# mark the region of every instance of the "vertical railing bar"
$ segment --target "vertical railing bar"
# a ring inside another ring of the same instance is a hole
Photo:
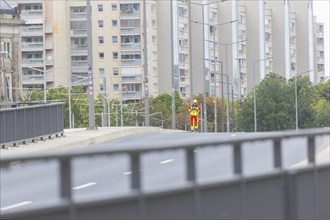
[[[315,136],[309,136],[308,139],[308,163],[311,164],[315,164]]]
[[[131,180],[131,189],[139,191],[141,190],[141,183],[140,166],[140,153],[132,153],[130,154],[131,166],[131,173],[132,171]]]
[[[234,149],[233,154],[234,152],[233,158],[234,174],[236,174],[241,175],[242,173],[242,159],[241,144],[243,143],[238,142],[240,143],[236,143],[232,146]]]
[[[60,160],[59,158],[60,166],[60,194],[61,198],[66,200],[71,201],[72,199],[72,193],[71,188],[72,184],[71,173],[71,158],[61,158]]]
[[[282,166],[282,154],[281,139],[273,139],[273,148],[274,164],[274,168],[280,168],[281,170]]]
[[[186,177],[188,182],[192,182],[195,183],[196,181],[196,174],[195,157],[194,148],[188,148],[186,151]]]

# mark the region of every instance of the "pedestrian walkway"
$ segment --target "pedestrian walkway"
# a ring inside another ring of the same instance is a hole
[[[163,133],[178,132],[183,132],[185,131],[178,130],[164,129],[156,127],[101,127],[94,130],[87,130],[86,128],[66,129],[64,131],[65,137],[57,137],[53,139],[46,139],[43,141],[41,140],[35,143],[22,144],[16,147],[9,147],[6,149],[0,149],[0,157],[9,156],[17,156],[30,154],[44,151],[51,152],[67,150],[77,150],[75,149],[90,147],[96,144],[99,144],[125,137],[141,134]]]

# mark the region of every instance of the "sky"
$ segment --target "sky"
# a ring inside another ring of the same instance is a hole
[[[317,21],[317,22],[321,22],[324,23],[324,33],[325,43],[324,47],[325,51],[325,75],[329,76],[330,75],[329,70],[329,19],[330,1],[328,0],[314,0],[313,3],[313,13],[315,17],[316,15]]]

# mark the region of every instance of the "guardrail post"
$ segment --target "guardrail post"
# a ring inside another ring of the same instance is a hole
[[[193,147],[191,150],[190,148],[186,150],[186,161],[187,181],[195,182],[196,181],[196,177],[195,160],[195,155]]]
[[[234,164],[233,163],[234,167],[234,173],[237,174],[241,175],[242,173],[242,162],[241,143],[238,143],[233,146],[234,150],[233,160]]]
[[[277,168],[282,168],[282,154],[281,143],[281,139],[274,139],[273,142],[273,147],[274,163],[274,167]]]
[[[63,158],[59,160],[60,164],[60,195],[62,199],[66,199],[70,201],[71,201],[72,197],[71,185],[71,158]]]
[[[131,187],[133,190],[137,190],[140,191],[141,189],[141,184],[140,167],[140,154],[138,153],[132,153],[131,155],[130,153],[131,167],[132,174],[131,179]]]
[[[313,137],[308,137],[308,163],[310,164],[314,164],[315,162],[315,136],[311,136]]]

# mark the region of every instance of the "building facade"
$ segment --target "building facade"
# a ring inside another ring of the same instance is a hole
[[[0,98],[5,101],[19,101],[21,92],[21,76],[20,65],[21,61],[20,52],[20,28],[23,24],[23,22],[20,18],[20,12],[19,7],[12,8],[5,0],[0,0],[0,74]]]
[[[230,1],[187,1],[183,0],[171,1],[141,0],[91,1],[92,10],[91,14],[92,30],[87,30],[86,0],[51,1],[43,0],[27,0],[20,3],[23,17],[27,25],[21,28],[22,85],[26,89],[39,89],[55,87],[59,85],[71,86],[80,84],[87,85],[87,73],[91,64],[94,75],[94,89],[96,93],[102,93],[111,98],[116,98],[127,102],[142,99],[145,95],[154,96],[164,93],[178,92],[182,98],[187,99],[203,92],[206,96],[222,94],[228,90],[227,77],[230,85],[234,89],[234,97],[242,98],[271,71],[288,78],[298,75],[309,75],[312,82],[320,82],[324,73],[324,39],[322,24],[316,23],[311,16],[312,1],[244,1],[240,0]],[[87,35],[88,31],[92,33],[93,63],[88,64]]]

